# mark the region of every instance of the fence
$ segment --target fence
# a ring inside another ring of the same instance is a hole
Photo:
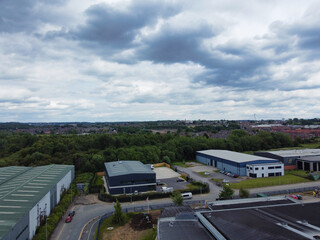
[[[166,166],[164,167],[170,168],[170,165],[164,162],[162,163],[157,163],[152,165],[155,167],[161,167]]]
[[[269,196],[275,195],[288,194],[300,192],[312,191],[316,188],[318,187],[316,186],[312,186],[310,187],[296,188],[290,189],[280,190],[264,192],[258,192],[264,194],[265,194]],[[256,196],[256,192],[255,194],[251,193],[250,196],[250,197],[254,197]]]
[[[173,203],[162,203],[160,204],[144,205],[140,206],[125,208],[123,208],[123,212],[127,213],[130,212],[142,212],[150,210],[155,210],[162,209],[168,207],[172,207],[176,205]],[[111,211],[107,213],[100,217],[97,228],[96,240],[98,240],[99,235],[100,227],[102,223],[106,218],[111,217],[114,211]],[[198,204],[201,205],[205,204],[205,200],[193,200],[189,201],[184,201],[183,205],[194,205]]]

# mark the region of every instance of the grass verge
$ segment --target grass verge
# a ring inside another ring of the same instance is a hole
[[[312,181],[305,178],[298,176],[290,174],[285,174],[287,175],[277,177],[259,178],[251,179],[247,180],[237,183],[229,183],[230,188],[240,189],[241,187],[245,189],[256,188],[267,187],[271,186],[282,185],[298,183],[307,182]]]

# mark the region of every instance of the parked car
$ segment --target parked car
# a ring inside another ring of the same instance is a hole
[[[235,178],[237,178],[240,177],[236,174],[235,173],[233,177]]]
[[[292,199],[302,200],[302,196],[300,195],[291,194],[293,195],[289,195],[289,197],[294,198]]]
[[[75,211],[70,211],[68,215],[68,216],[72,216],[72,218],[75,214]]]
[[[159,186],[165,185],[164,184],[164,183],[158,180],[157,182],[156,180],[156,185]]]
[[[225,183],[229,183],[229,180],[225,179],[223,179],[222,182]]]
[[[179,178],[175,181],[180,182],[184,182],[186,180]]]
[[[164,192],[173,192],[173,187],[161,187],[161,190]]]
[[[73,215],[69,215],[66,219],[65,221],[66,223],[70,223],[71,222],[73,217],[71,216]]]

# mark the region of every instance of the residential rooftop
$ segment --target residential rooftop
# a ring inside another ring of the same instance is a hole
[[[123,161],[105,162],[105,167],[108,173],[109,177],[125,175],[132,174],[140,174],[142,173],[155,174],[151,169],[151,168],[139,161],[131,161],[127,160]]]
[[[275,159],[252,155],[236,152],[225,150],[205,150],[201,151],[197,151],[197,153],[199,153],[222,159],[223,159],[239,163],[242,163],[254,161],[276,161]]]
[[[15,166],[0,168],[0,239],[15,226],[18,221],[23,217],[50,191],[68,172],[75,167],[71,165],[45,165],[47,166],[33,167],[15,167]]]

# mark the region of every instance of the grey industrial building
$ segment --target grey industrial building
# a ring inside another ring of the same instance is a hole
[[[125,160],[127,161],[123,161],[107,162],[105,164],[105,176],[108,189],[110,194],[125,194],[134,193],[135,191],[142,192],[156,190],[156,176],[155,172],[151,170],[150,166],[144,164],[139,161],[131,161]]]
[[[253,155],[266,157],[276,159],[284,163],[284,166],[285,170],[294,169],[300,169],[314,171],[319,171],[320,169],[320,149],[298,149],[300,150],[293,149],[295,150],[291,150],[269,151],[263,151],[255,152]]]
[[[70,165],[45,165],[47,166],[33,167],[27,167],[13,166],[0,168],[0,240],[21,240],[32,239],[35,233],[37,227],[45,216],[48,216],[56,204],[60,201],[60,197],[63,191],[69,188],[71,183],[74,178],[74,166]]]
[[[198,209],[191,212],[187,209],[177,212],[175,216],[160,217],[158,221],[158,232],[157,236],[159,240],[192,239],[246,240],[269,239],[294,240],[313,239],[320,239],[320,224],[319,217],[320,205],[318,202],[304,203],[289,197],[283,196],[269,197],[228,200],[223,201],[207,202],[208,209]]]
[[[262,167],[263,164],[266,164],[266,169],[268,164],[276,164],[274,165],[280,164],[279,161],[274,159],[246,154],[225,150],[205,150],[201,151],[197,151],[196,156],[197,161],[217,168],[223,170],[228,171],[234,174],[241,176],[247,176],[247,170],[246,168],[247,164],[253,165],[258,163]]]

